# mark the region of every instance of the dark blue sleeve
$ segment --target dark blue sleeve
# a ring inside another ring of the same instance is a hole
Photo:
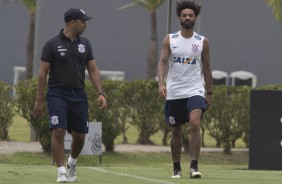
[[[93,50],[91,44],[89,40],[87,40],[88,50],[87,58],[87,62],[94,59]]]
[[[51,42],[51,40],[47,41],[43,47],[41,54],[41,60],[44,61],[51,63],[52,61],[53,56],[52,52],[53,54],[53,50],[52,47],[53,49]]]

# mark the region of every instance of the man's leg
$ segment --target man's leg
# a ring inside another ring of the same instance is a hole
[[[57,167],[65,166],[64,165],[64,138],[66,131],[65,129],[57,128],[52,130],[52,138],[51,145],[54,159],[56,163]]]
[[[72,130],[71,134],[72,136],[71,153],[71,157],[75,159],[76,159],[82,150],[84,145],[85,138],[85,134],[76,132]]]
[[[71,133],[72,137],[71,150],[70,158],[69,156],[67,163],[68,171],[68,181],[73,182],[77,180],[76,165],[77,158],[82,150],[84,145],[85,138],[85,134],[72,131]]]
[[[67,130],[59,128],[57,129],[53,129],[52,132],[51,146],[53,154],[53,157],[56,163],[58,170],[58,177],[57,182],[64,183],[68,181],[67,179],[67,175],[66,170],[64,164],[64,138],[66,131]]]
[[[190,152],[191,158],[190,173],[190,177],[193,178],[200,178],[202,173],[198,172],[198,159],[200,154],[201,142],[201,134],[200,130],[201,122],[202,110],[200,109],[196,109],[191,111],[189,119],[189,134],[190,132],[189,140]]]
[[[178,127],[173,127],[172,130],[171,145],[171,149],[172,159],[174,167],[174,171],[172,177],[170,178],[180,178],[181,176],[181,167],[180,163],[181,157],[182,141],[181,137],[182,129],[183,126],[182,125]]]

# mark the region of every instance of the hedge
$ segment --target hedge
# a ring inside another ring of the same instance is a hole
[[[107,99],[110,107],[105,111],[100,111],[97,107],[97,93],[90,81],[86,81],[86,85],[85,90],[88,96],[89,106],[89,117],[90,121],[98,121],[102,122],[102,140],[107,152],[114,152],[114,140],[122,133],[126,143],[126,131],[129,126],[135,126],[139,133],[137,143],[142,144],[151,144],[150,137],[160,130],[163,134],[162,141],[166,146],[170,135],[170,127],[166,125],[163,112],[164,100],[159,97],[157,81],[151,80],[116,81],[108,80],[104,80],[103,85],[107,94]],[[231,148],[235,146],[235,142],[241,138],[248,148],[250,120],[249,114],[250,108],[250,94],[251,88],[247,86],[229,87],[223,85],[221,86],[213,86],[213,101],[211,109],[205,112],[202,125],[202,131],[207,133],[214,138],[218,147],[223,147],[225,153],[231,153]],[[16,88],[17,93],[16,98],[18,113],[28,121],[30,125],[37,131],[39,140],[45,152],[50,152],[50,141],[51,137],[48,120],[47,110],[45,107],[45,116],[41,118],[35,117],[32,113],[35,101],[37,78],[19,82]],[[282,86],[272,85],[267,86],[262,86],[256,89],[267,90],[281,90]],[[183,141],[187,142],[187,137],[183,137]]]

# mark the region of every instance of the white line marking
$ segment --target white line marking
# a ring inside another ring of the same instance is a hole
[[[130,178],[142,180],[156,183],[167,184],[175,184],[177,183],[168,182],[160,180],[149,178],[144,177],[135,175],[133,175],[125,173],[121,173],[109,171],[102,168],[90,167],[86,167],[89,169],[94,170],[100,172],[111,174],[122,176],[128,177]]]

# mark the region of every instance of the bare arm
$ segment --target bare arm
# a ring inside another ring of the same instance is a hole
[[[209,46],[208,41],[205,37],[205,39],[203,43],[202,61],[203,65],[203,71],[205,83],[205,86],[207,94],[206,98],[207,104],[208,105],[207,109],[209,108],[211,104],[212,97],[213,96],[209,93],[212,92],[212,76],[210,63]]]
[[[50,67],[50,63],[48,62],[42,61],[40,62],[39,73],[38,79],[37,92],[36,101],[34,109],[34,113],[37,115],[41,116],[43,112],[44,104],[44,93],[47,77]]]
[[[167,35],[164,40],[161,52],[160,59],[158,66],[158,71],[157,71],[159,87],[159,93],[164,97],[166,97],[167,93],[166,87],[164,82],[167,70],[168,59],[171,53],[170,48],[170,46],[169,35]]]
[[[94,87],[95,87],[99,94],[100,93],[104,92],[102,85],[102,82],[99,68],[97,67],[96,62],[95,60],[91,60],[87,62],[87,66],[86,66],[92,83]],[[98,102],[101,110],[107,107],[107,102],[105,96],[101,95],[98,96]]]

